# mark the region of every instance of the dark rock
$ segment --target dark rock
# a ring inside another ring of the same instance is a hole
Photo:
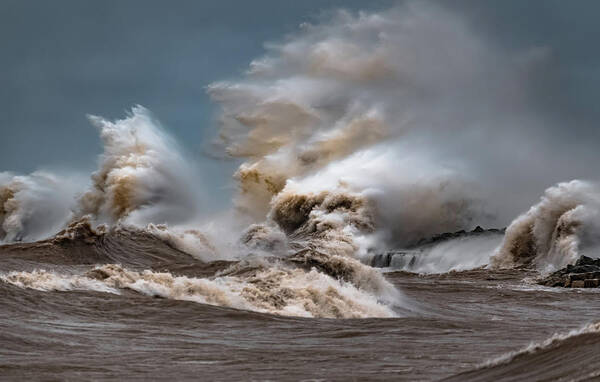
[[[424,238],[420,240],[411,248],[434,244],[445,241],[453,239],[466,237],[470,237],[489,234],[504,234],[506,228],[498,229],[485,229],[480,226],[478,226],[471,231],[459,230],[461,231],[442,233],[429,238]]]
[[[581,256],[577,261],[574,266],[583,266],[588,265],[600,267],[600,259],[595,259],[585,256]]]
[[[581,256],[574,265],[567,265],[566,267],[551,274],[538,281],[538,284],[553,287],[589,288],[595,288],[600,286],[600,259],[594,259],[585,256]]]

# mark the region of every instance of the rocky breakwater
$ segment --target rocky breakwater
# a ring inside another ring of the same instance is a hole
[[[574,265],[570,265],[547,276],[537,282],[541,285],[553,287],[578,288],[596,288],[600,287],[600,259],[594,259],[585,256],[581,256]]]
[[[405,249],[392,250],[381,253],[375,253],[369,259],[368,264],[373,267],[382,268],[388,268],[411,270],[430,249],[442,243],[454,240],[461,240],[491,235],[503,235],[506,229],[485,229],[478,226],[471,231],[462,230],[455,232],[442,233],[429,238],[422,239],[417,242],[410,245]]]

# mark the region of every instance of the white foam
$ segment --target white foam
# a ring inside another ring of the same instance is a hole
[[[491,266],[503,268],[521,265],[531,265],[544,272],[549,272],[565,266],[576,261],[584,250],[599,246],[597,233],[600,229],[600,187],[595,183],[586,181],[575,180],[568,182],[560,183],[546,190],[539,203],[533,206],[524,214],[515,219],[506,230],[505,238],[502,244],[492,258]]]
[[[267,313],[294,316],[343,318],[392,317],[397,316],[390,306],[378,301],[376,297],[356,287],[348,282],[340,281],[315,270],[306,271],[274,266],[242,276],[223,276],[212,278],[197,278],[173,275],[167,272],[131,271],[116,265],[105,265],[94,268],[104,275],[104,279],[98,280],[86,275],[68,275],[45,271],[23,272],[11,272],[0,276],[1,281],[23,288],[29,288],[44,291],[88,290],[119,294],[121,289],[129,289],[145,295],[216,305]]]

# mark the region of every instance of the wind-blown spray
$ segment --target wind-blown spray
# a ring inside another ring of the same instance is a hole
[[[92,175],[92,188],[81,196],[78,216],[91,215],[99,222],[114,223],[118,221],[136,224],[159,223],[176,223],[188,220],[198,213],[196,200],[192,194],[196,186],[192,181],[194,173],[182,155],[177,143],[164,132],[146,109],[137,105],[127,118],[113,122],[108,121],[99,117],[91,116],[90,120],[98,127],[104,146],[104,152],[101,157],[99,170]]]
[[[70,217],[70,209],[80,185],[76,177],[64,176],[60,177],[45,171],[40,171],[27,175],[15,175],[8,173],[0,173],[0,242],[25,241],[39,240],[54,234],[60,230]]]
[[[561,183],[546,190],[539,203],[533,206],[525,213],[513,221],[507,229],[503,244],[492,258],[491,266],[503,268],[518,266],[532,266],[544,270],[553,270],[574,262],[579,258],[583,251],[597,247],[600,227],[600,188],[596,183],[576,180]],[[591,253],[594,258],[598,256]]]
[[[500,201],[490,197],[489,192],[505,175],[491,176],[480,168],[490,161],[506,157],[501,148],[491,148],[481,131],[497,134],[503,130],[510,135],[508,116],[521,116],[527,93],[522,76],[536,62],[532,55],[518,60],[503,54],[478,37],[462,18],[430,4],[409,3],[384,13],[362,13],[337,12],[329,21],[318,24],[303,24],[301,31],[278,44],[268,44],[266,57],[253,61],[245,78],[237,82],[218,82],[209,86],[209,95],[222,106],[218,144],[231,156],[245,159],[234,176],[240,184],[235,206],[249,222],[262,222],[266,215],[275,216],[280,195],[298,192],[310,199],[322,192],[357,194],[370,205],[368,210],[380,243],[397,246],[406,245],[435,234],[497,223],[494,214]],[[468,161],[476,155],[477,161]]]

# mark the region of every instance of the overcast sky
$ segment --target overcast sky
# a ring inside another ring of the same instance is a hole
[[[323,10],[342,6],[356,9],[364,1],[233,1],[229,0],[209,1],[54,1],[1,0],[0,5],[0,125],[3,132],[0,142],[0,162],[2,171],[29,172],[41,166],[57,164],[93,169],[97,154],[101,150],[97,132],[87,121],[86,114],[100,115],[109,118],[120,118],[133,105],[140,104],[151,110],[164,126],[192,151],[201,151],[203,134],[210,128],[214,113],[204,88],[211,82],[241,75],[251,60],[264,52],[263,44],[294,31],[300,23],[317,15]],[[372,1],[370,7],[392,2]]]
[[[234,167],[203,156],[203,145],[215,130],[213,120],[217,110],[206,95],[205,87],[213,81],[240,78],[251,60],[264,54],[264,42],[276,41],[295,31],[300,23],[313,20],[325,11],[338,8],[378,10],[390,7],[395,1],[327,0],[284,1],[280,0],[158,1],[106,1],[62,0],[52,1],[0,0],[0,171],[27,173],[39,168],[66,167],[88,171],[94,169],[97,155],[101,150],[97,132],[86,119],[86,113],[120,119],[132,105],[140,104],[150,109],[166,128],[197,158],[207,164],[205,169],[226,178]],[[538,46],[550,52],[549,64],[536,77],[537,109],[550,120],[547,131],[570,147],[594,150],[600,142],[600,135],[596,126],[600,116],[600,52],[597,48],[600,25],[597,21],[600,5],[597,1],[494,1],[441,2],[443,6],[464,15],[486,39],[511,50]]]

